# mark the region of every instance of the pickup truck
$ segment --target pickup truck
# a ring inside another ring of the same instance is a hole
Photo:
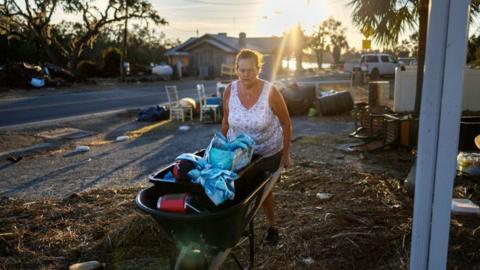
[[[376,80],[383,76],[393,76],[395,73],[395,68],[400,66],[396,58],[389,54],[379,53],[373,53],[371,54],[365,54],[361,56],[360,62],[360,66],[361,70],[369,76],[371,80]]]

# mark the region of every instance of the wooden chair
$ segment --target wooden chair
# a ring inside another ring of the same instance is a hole
[[[170,120],[176,119],[180,119],[185,122],[185,115],[189,115],[190,116],[190,120],[193,120],[193,108],[190,106],[182,106],[179,101],[177,89],[175,85],[167,85],[169,86],[165,86],[165,88],[167,95],[169,105],[170,115]]]
[[[220,111],[221,99],[217,97],[218,98],[207,98],[205,91],[205,88],[203,84],[197,84],[197,89],[199,97],[200,107],[200,121],[203,121],[205,117],[204,118],[204,113],[207,112],[213,112],[213,119],[215,123],[217,120],[217,113],[219,117],[220,115]]]

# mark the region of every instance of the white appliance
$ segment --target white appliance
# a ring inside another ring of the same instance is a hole
[[[394,95],[393,111],[398,112],[409,113],[414,111],[416,88],[417,67],[410,67],[404,70],[397,68],[395,72]],[[464,75],[462,111],[480,111],[480,70],[466,68]],[[428,95],[428,89],[423,89],[422,95]]]

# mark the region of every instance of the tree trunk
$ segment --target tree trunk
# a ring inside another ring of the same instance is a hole
[[[419,33],[418,48],[417,57],[418,61],[417,72],[416,93],[415,104],[415,109],[414,113],[419,116],[420,111],[420,107],[423,88],[423,80],[425,59],[426,45],[427,34],[428,26],[428,20],[429,12],[428,14],[430,0],[419,0]]]
[[[302,73],[303,69],[302,65],[303,59],[303,53],[301,49],[299,52],[297,50],[296,55],[296,73],[298,74]]]
[[[315,50],[315,53],[317,61],[318,68],[321,69],[321,65],[322,63],[320,54],[320,50]]]
[[[82,45],[74,44],[76,45],[72,46],[69,58],[69,63],[70,71],[73,75],[76,80],[77,78],[77,69],[78,65],[82,50]]]
[[[69,61],[70,71],[73,75],[76,80],[77,78],[77,74],[78,58],[75,53],[71,53]]]
[[[320,55],[319,59],[320,57],[319,64],[319,69],[322,69],[323,59],[323,54],[324,50],[322,48],[320,51]]]
[[[38,43],[42,49],[46,54],[49,59],[53,64],[61,66],[61,64],[58,57],[57,56],[51,49],[46,39],[45,38],[34,31],[33,32],[35,33]]]
[[[337,65],[339,64],[341,55],[341,48],[338,46],[334,46],[332,53],[333,58],[334,60],[334,64]]]

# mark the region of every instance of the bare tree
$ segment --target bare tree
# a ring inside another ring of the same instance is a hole
[[[109,0],[107,6],[101,10],[98,6],[98,1],[84,0],[24,0],[24,5],[19,5],[17,0],[4,0],[2,9],[0,7],[0,16],[6,18],[8,23],[0,23],[0,29],[10,35],[20,35],[24,33],[32,32],[36,40],[51,60],[53,62],[58,64],[58,54],[68,59],[70,70],[75,74],[78,63],[85,49],[93,46],[102,30],[107,26],[111,24],[129,19],[150,21],[157,25],[167,24],[166,20],[161,18],[158,13],[149,2],[148,0]],[[62,8],[66,13],[80,16],[82,22],[75,24],[74,31],[70,38],[70,43],[66,45],[60,42],[56,36],[51,33],[55,26],[51,24],[51,17],[58,8]]]
[[[318,66],[321,68],[323,63],[324,52],[329,51],[331,47],[334,52],[334,59],[335,63],[338,63],[342,49],[347,48],[348,50],[348,45],[345,34],[346,28],[342,27],[341,22],[334,19],[331,17],[326,20],[320,23],[310,39],[309,46],[316,54]]]
[[[340,62],[341,52],[344,49],[348,49],[349,47],[345,34],[345,29],[347,28],[339,28],[337,32],[333,32],[330,37],[330,41],[333,48],[332,51],[332,56],[334,60],[334,63],[337,64]]]
[[[0,18],[4,18],[0,22],[0,31],[10,37],[17,37],[23,39],[27,39],[26,33],[33,35],[34,40],[39,48],[43,50],[51,60],[53,62],[58,64],[59,63],[57,55],[49,48],[52,39],[51,28],[51,18],[58,6],[59,2],[58,0],[25,0],[22,6],[16,0],[4,0],[2,5],[0,7]]]
[[[82,18],[82,27],[78,31],[72,40],[69,48],[57,46],[63,53],[70,56],[69,63],[71,71],[75,74],[78,62],[84,50],[89,47],[93,46],[98,36],[105,27],[111,24],[129,19],[145,20],[150,21],[157,25],[167,24],[166,19],[161,18],[157,12],[147,0],[110,0],[107,7],[101,11],[92,1],[84,0],[66,0],[65,7],[65,11],[71,13],[80,14]],[[125,11],[128,7],[128,12]],[[57,45],[61,45],[59,42]]]

